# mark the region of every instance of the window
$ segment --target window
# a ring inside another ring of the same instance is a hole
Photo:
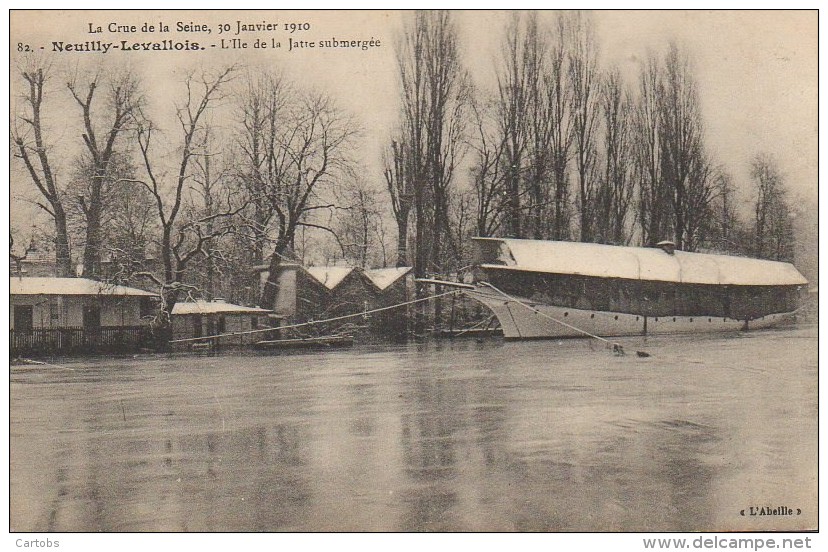
[[[221,334],[225,333],[226,327],[226,321],[225,316],[221,315],[218,318],[217,330],[219,334]]]
[[[49,304],[50,315],[50,319],[53,323],[59,321],[60,315],[60,305],[57,299],[52,299]]]
[[[193,329],[193,337],[202,337],[203,334],[202,329],[202,316],[199,314],[197,314],[192,317]]]
[[[30,305],[18,305],[14,307],[14,329],[18,331],[28,331],[33,329],[33,307]]]
[[[251,329],[256,330],[254,329],[258,329],[258,317],[256,316],[252,316],[251,319]]]

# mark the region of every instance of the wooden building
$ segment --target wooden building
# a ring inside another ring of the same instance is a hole
[[[11,277],[10,282],[10,347],[12,356],[42,354],[59,354],[131,351],[146,346],[150,340],[149,324],[155,313],[157,295],[143,290],[80,278],[31,277]]]
[[[388,307],[408,302],[413,298],[414,292],[412,267],[394,267],[388,268],[365,270],[365,275],[373,286],[369,291],[368,310]],[[370,327],[374,333],[389,337],[401,337],[407,333],[409,320],[412,318],[410,305],[378,312],[370,315]]]
[[[717,254],[678,251],[671,242],[662,242],[655,248],[611,246],[602,244],[497,238],[475,238],[478,256],[476,281],[484,282],[467,293],[487,305],[495,313],[508,339],[580,336],[587,334],[609,336],[731,331],[766,328],[793,320],[798,310],[800,297],[808,283],[802,274],[789,263]]]
[[[283,317],[290,323],[312,322],[357,314],[407,301],[412,289],[411,267],[365,270],[355,267],[329,266],[304,267],[295,263],[282,263],[277,279],[277,293],[273,308],[275,313]],[[406,330],[405,309],[401,308],[370,315],[356,316],[340,321],[303,327],[295,333],[302,335],[318,335],[368,332],[380,335],[387,335]],[[260,274],[262,291],[269,277],[264,266]]]
[[[267,309],[237,305],[217,299],[212,301],[201,300],[175,303],[171,316],[173,339],[206,338],[202,340],[186,342],[180,345],[179,348],[191,349],[207,345],[211,347],[246,346],[271,337],[271,332],[241,333],[253,330],[262,330],[278,324],[278,318],[273,318],[273,311]],[[221,337],[207,338],[222,334],[239,334]]]

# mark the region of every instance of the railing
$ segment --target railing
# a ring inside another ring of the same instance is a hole
[[[51,354],[70,354],[123,353],[136,351],[145,347],[152,347],[153,341],[149,326],[116,326],[114,327],[86,328],[79,327],[52,329],[10,330],[10,355],[15,356],[39,356]]]

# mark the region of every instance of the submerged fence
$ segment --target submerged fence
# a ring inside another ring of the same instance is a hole
[[[123,353],[136,351],[154,346],[153,336],[148,326],[117,326],[113,327],[85,328],[81,327],[50,329],[10,330],[10,355],[14,357],[19,356],[37,356],[57,354]]]

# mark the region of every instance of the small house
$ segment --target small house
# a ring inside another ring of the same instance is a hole
[[[54,252],[39,249],[32,247],[22,257],[15,259],[10,259],[10,275],[21,277],[54,277],[56,273],[55,260],[55,256]]]
[[[140,289],[81,278],[31,277],[10,277],[10,348],[12,354],[57,353],[75,353],[134,350],[144,345],[149,338],[148,326],[155,312],[157,295]]]
[[[271,337],[271,332],[262,331],[274,325],[278,318],[273,316],[273,311],[267,309],[237,305],[218,299],[212,301],[200,300],[189,302],[179,302],[174,305],[171,315],[173,341],[181,339],[206,338],[183,343],[189,349],[194,344],[198,345],[208,344],[214,347],[249,345]],[[217,336],[224,334],[233,334],[207,340],[211,336]]]

